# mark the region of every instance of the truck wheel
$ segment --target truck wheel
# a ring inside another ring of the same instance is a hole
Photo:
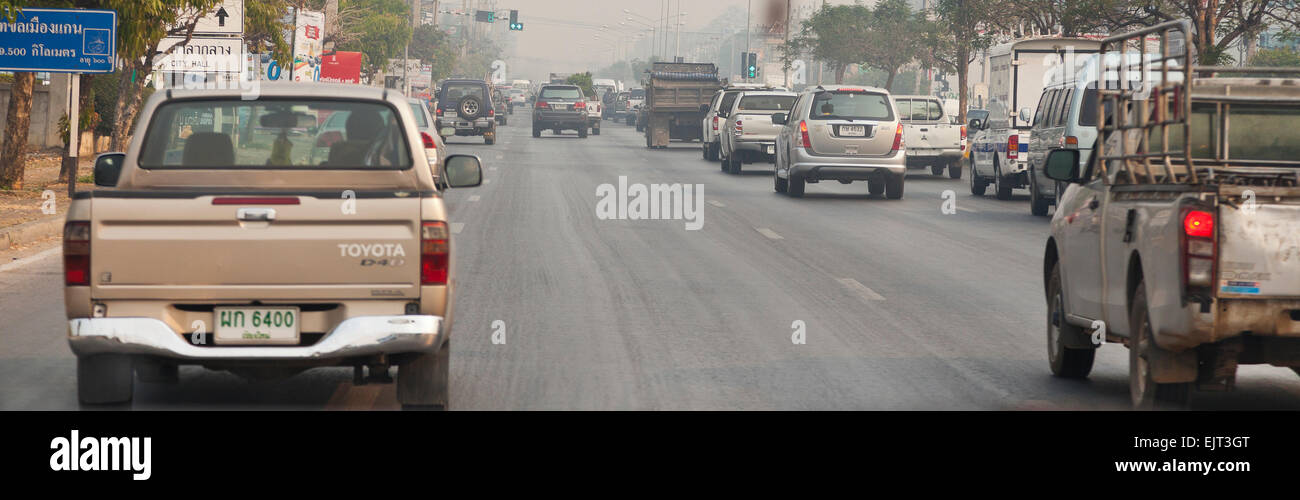
[[[884,179],[885,187],[885,192],[886,198],[896,200],[902,198],[904,193],[904,186],[905,174],[898,174],[897,176],[889,175]]]
[[[112,404],[129,402],[132,398],[134,377],[132,360],[129,356],[118,354],[100,354],[89,356],[78,356],[77,361],[77,376],[78,398],[82,404]]]
[[[885,181],[881,179],[872,179],[867,181],[869,194],[873,196],[878,196],[885,192]]]
[[[578,131],[578,137],[581,138],[586,138],[588,135],[588,131],[587,127],[581,127]]]
[[[934,164],[936,165],[931,165],[931,169],[932,175],[936,176],[940,176],[943,174],[944,166],[943,164]]]
[[[788,185],[787,194],[793,198],[801,198],[804,194],[806,185],[803,176],[796,174],[793,170],[788,173]]]
[[[532,130],[532,136],[535,138],[540,138],[541,134],[541,129],[537,128],[539,127],[534,126]]]
[[[978,175],[976,170],[973,166],[969,175],[970,181],[970,188],[972,196],[984,196],[987,188],[987,180]]]
[[[601,130],[599,126],[592,128],[592,134],[598,136],[599,134],[600,136]]]
[[[399,363],[396,385],[397,399],[404,409],[437,409],[446,410],[449,406],[449,375],[450,339],[435,353],[425,353],[417,355]]]
[[[1092,348],[1079,349],[1066,346],[1067,343],[1077,344],[1084,342],[1090,342],[1082,328],[1066,322],[1059,264],[1055,264],[1052,270],[1048,284],[1049,298],[1047,320],[1047,344],[1049,365],[1054,376],[1065,378],[1086,378],[1093,367],[1096,349]]]
[[[710,161],[718,161],[720,153],[720,145],[712,142],[708,144],[707,148],[708,155],[706,159]]]
[[[1133,335],[1129,349],[1129,380],[1131,401],[1135,409],[1149,410],[1154,409],[1181,409],[1187,406],[1190,396],[1190,383],[1157,383],[1153,381],[1148,362],[1151,354],[1161,349],[1153,340],[1144,283],[1140,283],[1134,294],[1132,308],[1130,312],[1130,331]]]
[[[999,200],[1010,200],[1012,197],[1012,187],[1003,176],[1000,170],[1000,166],[995,161],[994,170],[995,197]]]
[[[951,179],[960,179],[962,175],[963,168],[959,160],[948,164],[948,174]]]
[[[774,170],[773,178],[774,176],[774,188],[775,192],[780,193],[787,193],[789,186],[789,180],[780,178]]]
[[[741,159],[737,157],[737,155],[733,154],[728,157],[729,166],[728,167],[728,172],[733,175],[739,175],[742,170],[742,163]]]
[[[1035,216],[1044,216],[1048,215],[1049,201],[1039,194],[1036,182],[1031,180],[1030,185],[1031,197],[1030,202],[1031,214]]]
[[[495,134],[493,133],[493,134],[484,136],[484,141],[486,145],[494,145],[495,143]]]

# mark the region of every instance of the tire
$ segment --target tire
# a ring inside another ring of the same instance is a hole
[[[970,188],[972,196],[984,196],[988,185],[986,179],[982,178],[972,166],[971,172],[969,173],[970,181]]]
[[[449,375],[450,339],[435,353],[425,353],[417,355],[399,363],[396,385],[397,399],[404,409],[438,409],[445,410],[449,408]]]
[[[961,179],[962,175],[963,168],[960,162],[953,162],[948,165],[948,174],[949,178],[954,179]]]
[[[532,136],[535,138],[540,138],[541,136],[541,129],[540,129],[535,126],[534,126],[532,130]]]
[[[1000,170],[1000,165],[997,164],[995,158],[994,170],[994,179],[995,197],[999,200],[1010,200],[1012,197],[1012,187],[1007,183]]]
[[[129,356],[118,354],[101,354],[89,356],[77,356],[77,377],[78,399],[85,404],[117,404],[129,402],[132,398],[134,381],[133,364]]]
[[[941,164],[937,164],[930,167],[932,175],[937,176],[941,176],[943,173],[944,167],[945,166]]]
[[[599,136],[601,132],[601,131],[600,127],[596,127],[592,129],[592,134],[595,135]]]
[[[493,136],[484,136],[484,141],[486,145],[494,145],[495,143],[495,134],[491,135]]]
[[[1055,264],[1049,278],[1048,287],[1047,340],[1048,359],[1052,374],[1060,378],[1082,379],[1088,376],[1094,364],[1096,348],[1081,349],[1067,347],[1062,339],[1068,336],[1073,336],[1072,342],[1077,342],[1087,335],[1082,328],[1068,323],[1065,318],[1063,294],[1060,276],[1059,264]]]
[[[1047,216],[1050,204],[1048,199],[1042,197],[1039,193],[1036,182],[1031,179],[1030,187],[1031,193],[1030,206],[1032,215],[1037,216]]]
[[[802,176],[798,175],[793,172],[789,172],[788,177],[788,183],[787,194],[793,198],[801,198],[804,194],[806,185]]]
[[[885,191],[885,181],[880,179],[873,179],[867,181],[868,187],[868,193],[873,196],[878,196],[882,195]]]
[[[500,125],[504,126],[508,126],[508,118],[504,117],[503,116]]]
[[[720,145],[712,142],[707,145],[706,154],[706,159],[709,161],[719,161],[720,153]]]
[[[887,199],[895,200],[902,199],[904,192],[904,188],[905,174],[900,174],[896,176],[887,176],[884,181],[885,187],[885,195]]]
[[[727,170],[730,174],[735,175],[739,175],[742,170],[742,161],[733,154],[728,157],[728,161],[729,165]]]
[[[485,113],[482,100],[475,96],[471,95],[467,95],[461,99],[456,108],[457,113],[460,118],[467,121],[473,121]]]
[[[588,130],[587,127],[581,127],[578,131],[578,137],[581,138],[587,138],[588,134]]]
[[[1156,383],[1152,381],[1146,360],[1150,353],[1161,348],[1152,339],[1146,295],[1145,284],[1141,282],[1134,294],[1130,315],[1130,330],[1134,338],[1130,341],[1129,364],[1130,397],[1134,408],[1142,410],[1165,409],[1182,409],[1186,408],[1190,398],[1191,383]]]
[[[774,191],[777,193],[787,193],[789,188],[789,180],[781,178],[774,172],[773,176],[774,180]]]
[[[652,139],[649,133],[645,134],[645,138],[646,148],[652,148],[653,146]]]

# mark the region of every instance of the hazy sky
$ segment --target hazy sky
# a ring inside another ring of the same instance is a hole
[[[502,22],[495,32],[512,37],[517,45],[516,56],[512,61],[512,76],[525,78],[543,76],[549,72],[572,72],[603,67],[611,63],[618,38],[627,39],[662,17],[662,5],[671,4],[669,16],[676,16],[679,2],[685,24],[682,45],[689,45],[690,32],[699,32],[733,6],[745,9],[748,0],[496,0],[495,9],[499,11],[518,9],[526,30],[520,32],[508,32]],[[459,9],[464,2],[460,0],[442,0],[445,8]],[[753,0],[755,18],[760,17],[761,8],[767,0]],[[794,6],[820,4],[822,0],[793,0]],[[619,26],[628,16],[623,9],[631,10],[635,21]],[[480,8],[491,6],[487,0],[478,0]],[[604,34],[598,30],[602,24],[610,27]],[[736,22],[743,26],[743,14]],[[469,0],[468,4],[474,9],[475,0]],[[628,45],[624,42],[620,56]],[[675,36],[670,35],[669,40],[676,41]],[[829,3],[848,3],[841,0]]]

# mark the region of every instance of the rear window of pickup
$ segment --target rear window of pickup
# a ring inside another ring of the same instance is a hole
[[[383,103],[284,99],[263,99],[255,101],[229,100],[186,100],[162,104],[150,119],[138,164],[145,169],[372,169],[403,170],[411,167],[412,161],[403,127],[395,110]]]

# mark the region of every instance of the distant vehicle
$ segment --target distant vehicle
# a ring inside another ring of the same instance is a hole
[[[1277,68],[1264,74],[1244,68],[1193,67],[1217,78],[1199,78],[1187,62],[1192,59],[1190,44],[1172,44],[1170,39],[1188,40],[1194,28],[1184,19],[1106,38],[1103,47],[1120,50],[1148,40],[1152,46],[1172,48],[1166,57],[1177,57],[1177,66],[1150,70],[1157,74],[1167,69],[1170,78],[1156,78],[1151,86],[1104,85],[1114,111],[1098,122],[1098,141],[1087,163],[1080,163],[1083,151],[1056,146],[1046,154],[1044,174],[1066,184],[1044,248],[1045,323],[1050,369],[1055,376],[1087,378],[1102,342],[1124,343],[1129,349],[1129,389],[1132,405],[1140,409],[1185,407],[1193,390],[1223,391],[1233,389],[1240,364],[1268,364],[1300,371],[1300,351],[1295,348],[1300,332],[1300,259],[1295,258],[1300,229],[1300,126],[1300,87],[1294,84],[1300,68]],[[1142,71],[1138,61],[1124,68],[1104,64],[1102,76]]]
[[[577,130],[579,138],[587,138],[590,125],[586,100],[580,87],[568,84],[549,84],[541,87],[532,114],[532,134],[534,138],[540,137],[542,130],[551,129],[555,135],[560,135],[563,130]]]
[[[605,107],[603,102],[595,96],[585,96],[587,104],[588,121],[591,135],[600,135],[600,129],[603,119],[603,115]]]
[[[550,73],[548,82],[551,84],[563,84],[567,83],[569,77],[572,76],[572,73]]]
[[[964,170],[969,170],[970,166],[972,146],[969,139],[974,133],[974,131],[979,129],[978,125],[986,121],[988,116],[988,111],[983,109],[967,109],[967,121],[966,126],[968,139],[966,148],[963,153],[962,162]]]
[[[775,140],[782,126],[772,123],[772,115],[778,113],[789,113],[796,97],[796,93],[788,92],[748,90],[739,93],[732,106],[726,113],[725,125],[719,133],[721,144],[722,170],[732,174],[740,174],[743,163],[766,162],[774,161],[775,155]]]
[[[511,105],[503,92],[499,90],[492,92],[492,99],[495,118],[498,125],[504,126],[508,125],[508,117],[511,112]]]
[[[1092,39],[1051,37],[1023,40],[1002,44],[989,49],[990,84],[988,105],[989,117],[981,123],[981,130],[968,130],[972,152],[970,180],[971,194],[982,197],[990,183],[994,186],[997,200],[1010,200],[1014,189],[1028,186],[1030,127],[1035,109],[1047,80],[1047,73],[1053,62],[1059,60],[1067,46],[1074,55],[1097,53],[1101,42]]]
[[[869,194],[895,199],[903,198],[906,161],[903,124],[898,117],[888,91],[878,88],[827,85],[807,88],[798,95],[790,113],[773,113],[772,123],[783,126],[777,136],[774,181],[774,191],[794,197],[803,197],[806,183],[815,183],[826,180],[844,183],[867,181]]]
[[[960,179],[962,172],[960,161],[966,148],[966,127],[962,124],[955,124],[944,108],[941,100],[933,96],[917,95],[894,96],[895,106],[904,125],[905,139],[907,146],[907,164],[909,168],[920,168],[929,167],[933,175],[941,175],[947,169],[950,178]]]
[[[715,64],[709,63],[677,63],[655,62],[650,70],[646,84],[647,100],[642,110],[640,122],[644,129],[647,148],[665,148],[672,139],[691,141],[700,139],[702,118],[709,108],[709,100],[721,86]]]
[[[84,192],[73,201],[64,226],[64,290],[68,344],[75,355],[78,399],[85,404],[118,404],[132,400],[135,382],[175,382],[181,365],[228,371],[249,379],[279,379],[321,366],[352,367],[358,381],[387,383],[396,366],[396,400],[404,406],[448,407],[455,262],[448,212],[431,168],[408,98],[380,88],[335,84],[299,85],[263,85],[257,100],[245,100],[239,90],[171,90],[154,93],[143,106],[140,125],[127,153],[105,154],[97,159],[93,182],[103,189]],[[446,156],[444,182],[452,188],[478,186],[482,181],[481,162],[471,155]],[[335,129],[300,138],[288,137],[288,128],[315,127],[317,115],[344,120],[343,129],[321,162],[311,158],[312,148]],[[238,147],[241,115],[261,126],[282,130],[275,139],[250,141]],[[341,211],[337,193],[364,192],[359,211]],[[195,255],[212,255],[237,265],[197,265]],[[159,227],[175,228],[184,238],[159,238]],[[191,119],[195,116],[215,117],[203,124]]]
[[[519,88],[513,88],[508,92],[510,103],[511,101],[512,106],[523,106],[527,104],[527,91]],[[511,112],[513,112],[512,108]]]
[[[433,117],[422,99],[412,98],[408,100],[414,120],[414,125],[419,130],[426,157],[433,170],[433,176],[436,184],[441,188],[445,187],[445,173],[441,170],[448,154],[444,143],[438,131]],[[343,115],[341,122],[346,122],[347,111],[332,113],[331,118],[335,115]]]
[[[496,133],[495,105],[491,97],[490,85],[486,81],[469,79],[453,79],[442,82],[437,100],[440,106],[435,111],[437,126],[442,136],[483,136],[486,144],[491,145],[495,143]]]
[[[625,117],[627,126],[637,126],[636,130],[639,132],[643,130],[643,126],[639,123],[641,107],[644,105],[646,93],[644,88],[634,88],[629,91],[628,106],[627,104],[628,111]]]
[[[612,108],[612,112],[606,114],[606,118],[614,120],[625,120],[630,111],[628,105],[630,92],[625,91],[619,93],[615,99]]]
[[[775,90],[763,84],[729,84],[715,93],[709,105],[709,109],[704,116],[701,131],[702,152],[705,160],[716,161],[720,159],[721,145],[719,132],[722,126],[722,121],[726,119],[725,113],[730,111],[736,97],[742,90],[751,89],[762,89]]]

